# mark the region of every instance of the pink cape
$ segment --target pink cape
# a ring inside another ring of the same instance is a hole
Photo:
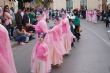
[[[4,26],[3,27],[0,23],[0,73],[17,73],[16,70],[14,61],[13,56],[11,45],[9,39],[8,33]]]
[[[71,44],[73,40],[74,36],[70,30],[70,28],[69,21],[67,17],[65,17],[62,21],[62,26],[63,36],[64,46],[67,54],[69,54],[69,53],[71,49]]]
[[[89,11],[86,11],[86,20],[89,21]]]
[[[45,65],[45,70],[44,68],[45,72],[45,73],[49,73],[49,67],[48,69],[49,65],[48,66],[49,61],[48,63],[49,57],[49,50],[47,45],[44,41],[43,43],[38,44],[40,43],[36,43],[35,48],[34,46],[35,51],[34,58],[35,63],[34,61],[33,64],[34,64],[32,69],[32,73],[36,73],[36,71],[40,71],[36,69],[40,69],[38,67],[40,66],[36,64],[39,64],[35,62],[38,62],[37,61],[42,59],[42,61],[43,61]],[[40,58],[38,56],[39,54],[43,56],[45,56]],[[40,52],[39,50],[40,53],[37,53],[37,49],[38,51],[40,48]],[[48,53],[45,55],[43,54]],[[35,67],[35,65],[36,65],[36,66]]]
[[[61,24],[58,24],[56,25],[48,32],[51,33],[51,38],[50,36],[51,40],[49,44],[51,44],[51,48],[52,50],[51,53],[52,51],[51,58],[52,64],[55,65],[59,64],[59,66],[62,62],[63,64],[63,56],[66,52],[63,44],[63,40],[62,33]]]
[[[93,15],[92,11],[88,11],[88,16],[90,23],[92,20],[92,15]]]
[[[39,32],[47,33],[48,32],[48,28],[47,24],[45,20],[45,16],[43,17],[42,18],[38,23],[38,24],[33,27],[35,27],[36,33]],[[32,52],[31,63],[31,72],[34,73],[35,69],[34,65],[35,63],[35,58],[36,60],[35,56],[35,52],[36,48],[34,47]],[[46,68],[47,72],[49,72],[51,71],[50,55],[50,54],[48,55],[47,68],[46,66],[47,70]],[[36,42],[37,40],[36,45],[38,42],[38,35],[37,33],[36,36]],[[47,35],[46,34],[45,40],[47,39]],[[48,41],[44,41],[46,42]]]
[[[94,9],[93,13],[92,20],[93,23],[97,23],[97,13]]]

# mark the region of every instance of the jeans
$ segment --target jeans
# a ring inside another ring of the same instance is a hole
[[[9,25],[5,25],[6,28],[9,34],[9,37],[13,37],[13,33],[14,29],[9,23]]]
[[[16,36],[15,39],[16,41],[21,42],[25,42],[26,40],[26,36],[24,35],[20,35],[22,36]]]

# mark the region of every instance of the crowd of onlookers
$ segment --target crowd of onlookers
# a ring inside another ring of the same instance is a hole
[[[29,25],[35,25],[37,22],[37,13],[38,15],[40,11],[47,11],[47,18],[49,19],[53,19],[58,16],[61,17],[62,13],[66,10],[63,9],[59,10],[48,9],[48,10],[44,8],[45,9],[37,8],[38,9],[34,8],[26,8],[18,9],[17,13],[14,12],[14,8],[9,8],[9,6],[7,5],[5,5],[4,8],[0,7],[0,16],[1,24],[5,26],[8,31],[10,40],[14,40],[18,42],[20,44],[24,44],[28,42],[30,42],[28,41],[34,39],[34,35],[35,29],[31,26]],[[68,14],[72,14],[73,12],[71,10],[67,10]]]
[[[9,33],[9,36],[11,40],[13,39],[19,43],[22,44],[26,44],[24,43],[30,42],[28,41],[34,39],[34,32],[35,32],[34,28],[29,25],[35,25],[37,22],[37,15],[40,11],[44,10],[44,11],[47,9],[33,8],[26,8],[18,9],[17,13],[14,12],[14,8],[9,8],[9,6],[7,5],[5,5],[4,8],[0,7],[0,19],[1,24],[5,26]],[[76,9],[72,10],[73,9],[67,9],[68,17],[69,18],[70,18],[75,15],[76,16],[78,16],[80,18],[86,19],[87,10],[80,10]],[[105,11],[107,12],[103,11],[101,13],[98,9],[96,12],[97,12],[97,20],[101,20],[106,22],[106,27],[109,27],[110,17],[110,11]],[[59,17],[61,17],[62,13],[66,10],[63,9],[59,10],[48,9],[47,11],[48,11],[47,13],[48,19],[53,19],[58,16]],[[71,20],[70,21],[71,23]]]
[[[36,16],[33,9],[32,8],[30,9],[31,8],[19,9],[17,13],[14,13],[14,9],[13,8],[9,8],[9,6],[7,5],[2,9],[0,6],[0,14],[1,24],[5,26],[8,31],[10,39],[12,40],[13,39],[19,43],[20,44],[24,44],[28,42],[30,42],[28,41],[34,39],[33,34],[34,36],[34,28],[29,26],[27,26],[31,24],[32,25],[36,23]]]

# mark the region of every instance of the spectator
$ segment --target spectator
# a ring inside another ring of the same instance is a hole
[[[107,15],[105,21],[106,24],[106,28],[109,27],[109,17]]]
[[[14,7],[10,8],[10,13],[9,11],[10,15],[14,18],[12,19],[14,22],[15,18],[14,8],[12,8]]]
[[[1,24],[1,20],[3,15],[3,10],[1,6],[0,9],[0,22]]]
[[[75,27],[73,23],[73,18],[71,18],[69,19],[70,29],[73,35],[75,35],[75,31],[74,33]],[[73,47],[74,46],[75,38],[73,38],[73,41],[71,45]]]
[[[34,9],[30,9],[29,18],[30,18],[30,22],[31,24],[35,24],[36,20],[36,16],[33,10]]]
[[[104,11],[103,10],[101,14],[102,18],[101,20],[104,21],[106,14],[105,16],[106,12]]]
[[[29,18],[28,14],[28,12],[29,14],[28,9],[26,9],[23,16],[23,26],[26,27],[29,23]]]
[[[69,19],[70,29],[74,36],[74,33],[75,27],[73,23],[73,19]]]
[[[14,28],[15,25],[15,12],[13,7],[11,7],[10,10],[10,14],[12,17],[12,22]]]
[[[22,9],[21,10],[21,14],[22,18],[23,18],[25,10],[24,8]]]
[[[28,32],[31,33],[29,32],[34,32],[35,31],[33,27],[29,26],[33,24],[30,24],[29,11],[28,7],[25,11],[23,18],[23,25],[27,33]]]
[[[81,13],[84,20],[86,17],[86,10],[83,9]]]
[[[26,31],[22,28],[24,27],[20,26],[18,28],[18,25],[14,33],[15,42],[16,41],[20,44],[24,45],[26,41],[27,42],[29,42],[25,40],[29,37],[26,36]]]
[[[97,20],[100,20],[100,16],[101,16],[100,10],[97,10]]]
[[[9,33],[9,36],[10,38],[13,37],[13,31],[14,29],[12,25],[12,19],[13,19],[9,12],[9,7],[10,6],[6,5],[4,7],[3,16],[4,20],[3,23],[4,21],[3,25],[5,26]]]
[[[22,21],[21,10],[19,9],[17,13],[15,15],[15,19],[17,27],[23,26],[22,25]]]
[[[76,38],[77,38],[77,41],[79,41],[80,37],[80,20],[76,14],[75,17],[74,22],[73,22],[75,26],[75,30],[74,30]]]

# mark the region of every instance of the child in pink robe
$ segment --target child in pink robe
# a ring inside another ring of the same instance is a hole
[[[33,69],[34,68],[32,73],[49,73],[47,72],[47,68],[48,54],[49,54],[48,50],[49,50],[47,45],[44,41],[45,35],[47,34],[43,33],[39,33],[38,36],[38,41],[40,42],[36,43],[35,48],[35,61],[33,65]]]
[[[92,21],[93,23],[97,23],[97,13],[95,9],[93,12]]]
[[[71,31],[70,28],[69,21],[66,15],[63,15],[62,22],[62,29],[63,35],[64,45],[66,52],[66,54],[70,54],[69,53],[71,49],[71,43],[74,41],[72,40],[74,36]]]
[[[88,16],[90,23],[92,20],[93,13],[92,10],[89,10],[88,14],[89,12],[89,16]]]
[[[40,32],[45,33],[49,32],[48,31],[48,27],[45,19],[46,18],[45,15],[39,15],[37,19],[38,19],[38,23],[37,24],[33,26],[35,28],[36,32],[36,44],[39,43],[38,38],[38,33],[42,33]],[[33,49],[31,61],[31,72],[33,73],[34,70],[32,70],[36,68],[34,68],[35,58],[36,60],[35,55],[35,48],[36,50],[35,46]],[[50,57],[50,53],[48,56],[47,67],[47,72],[50,72],[51,70],[51,66],[50,59],[49,55]],[[47,41],[48,36],[46,36],[44,40],[46,43]]]
[[[60,66],[63,62],[63,55],[66,54],[66,51],[63,44],[63,40],[62,33],[61,22],[58,17],[57,19],[56,17],[55,22],[56,25],[48,32],[50,33],[54,36],[52,38],[54,39],[51,41],[51,45],[54,47],[52,47],[53,51],[53,54],[51,60],[52,58],[52,64],[55,65]]]
[[[89,21],[89,11],[87,9],[86,14],[86,20]]]
[[[13,56],[11,45],[9,39],[10,41],[8,34],[8,32],[5,28],[5,27],[0,24],[0,73],[17,73],[16,70],[14,61]]]

